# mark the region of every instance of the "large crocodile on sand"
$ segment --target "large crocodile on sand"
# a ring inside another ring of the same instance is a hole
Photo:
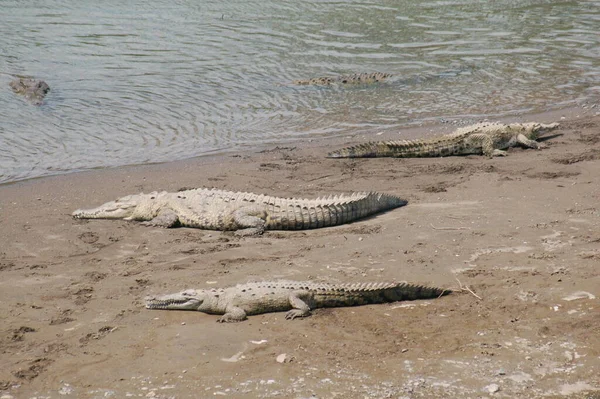
[[[507,155],[506,149],[519,145],[529,148],[539,149],[544,147],[535,140],[545,133],[558,127],[558,123],[545,124],[539,123],[514,123],[510,124],[490,123],[479,123],[471,126],[459,128],[453,133],[428,139],[406,140],[371,142],[341,149],[328,154],[329,158],[391,157],[405,158],[414,157],[431,157],[476,154],[482,154],[490,157]]]
[[[309,316],[311,310],[316,308],[353,306],[409,300],[436,298],[451,292],[445,289],[402,283],[367,283],[345,284],[328,284],[311,282],[277,281],[244,284],[222,289],[191,289],[174,294],[146,298],[146,308],[168,310],[195,310],[210,314],[224,315],[217,322],[238,322],[246,319],[246,316],[272,312],[288,311],[285,318],[290,319]]]
[[[407,201],[396,196],[372,192],[332,196],[314,199],[281,198],[242,192],[234,192],[200,188],[173,193],[165,192],[155,192],[147,194],[130,195],[91,209],[74,211],[73,217],[83,219],[120,219],[142,221],[147,225],[165,227],[176,227],[180,226],[214,230],[236,230],[239,235],[262,234],[264,230],[298,230],[333,226],[351,222],[382,211],[406,205]]]
[[[44,98],[50,89],[47,83],[41,80],[29,78],[17,78],[9,83],[9,85],[13,91],[18,94],[23,95],[27,101],[34,105],[41,105]]]

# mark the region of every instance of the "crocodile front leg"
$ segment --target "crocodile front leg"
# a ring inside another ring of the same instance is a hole
[[[226,308],[226,313],[216,321],[220,323],[231,322],[241,322],[247,318],[246,312],[242,308],[234,306],[230,306]]]
[[[177,226],[179,223],[179,217],[176,212],[171,209],[161,209],[157,216],[151,220],[140,223],[146,226],[150,226],[168,228]]]
[[[306,302],[299,298],[297,294],[291,294],[289,298],[289,302],[293,309],[287,312],[285,318],[291,320],[297,317],[306,317],[310,315],[310,308]]]
[[[525,147],[533,149],[539,149],[546,148],[546,146],[534,140],[532,140],[528,138],[524,135],[520,133],[521,134],[518,134],[516,139],[518,143]]]

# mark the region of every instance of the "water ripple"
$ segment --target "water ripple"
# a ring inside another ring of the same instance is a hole
[[[424,1],[349,0],[292,2],[261,0],[216,2],[179,0],[90,1],[36,0],[29,2],[3,0],[0,16],[0,183],[69,171],[137,163],[165,161],[255,146],[268,142],[287,142],[307,137],[341,135],[353,130],[372,132],[391,130],[436,118],[463,115],[503,115],[519,110],[538,111],[598,96],[600,84],[600,40],[597,33],[600,13],[594,2],[500,1]],[[397,76],[375,87],[296,87],[290,84],[294,79],[372,71],[392,73]],[[51,87],[45,106],[31,107],[9,90],[8,83],[16,75],[42,77]]]

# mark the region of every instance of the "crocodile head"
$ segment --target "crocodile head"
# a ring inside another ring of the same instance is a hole
[[[150,309],[169,310],[198,310],[205,300],[204,295],[200,291],[189,289],[175,294],[171,294],[155,297],[146,297],[146,308]]]
[[[79,209],[73,212],[72,216],[75,218],[110,219],[132,219],[138,207],[146,202],[155,198],[156,193],[146,194],[139,194],[126,196],[113,201],[108,202],[96,208],[88,209]]]
[[[530,123],[530,129],[528,129],[530,133],[526,136],[530,139],[534,140],[555,129],[559,126],[559,123],[544,124],[542,123]]]

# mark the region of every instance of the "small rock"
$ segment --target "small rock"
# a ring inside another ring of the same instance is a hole
[[[276,361],[280,363],[285,363],[290,361],[290,358],[286,355],[288,354],[282,353],[284,354],[281,354],[276,357]]]
[[[496,384],[490,384],[484,388],[484,390],[492,394],[497,392],[500,391],[500,387]]]

